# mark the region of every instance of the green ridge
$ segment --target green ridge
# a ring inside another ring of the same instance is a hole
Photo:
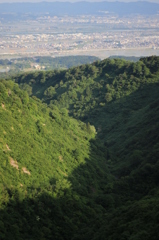
[[[16,76],[13,81],[0,80],[0,149],[1,153],[0,164],[1,192],[0,197],[0,239],[58,239],[86,240],[90,239],[97,240],[102,239],[159,240],[159,232],[158,228],[159,218],[159,135],[159,57],[151,56],[134,63],[118,59],[99,61],[89,65],[85,65],[61,71],[31,73]],[[27,89],[31,97],[24,91],[19,88]]]

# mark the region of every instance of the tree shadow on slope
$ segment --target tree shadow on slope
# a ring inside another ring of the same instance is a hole
[[[27,240],[36,239],[80,239],[81,228],[85,233],[91,231],[94,220],[100,218],[105,210],[101,205],[95,202],[95,199],[104,186],[109,180],[109,173],[106,164],[106,154],[95,140],[90,144],[97,144],[90,148],[90,154],[89,159],[85,159],[85,163],[81,164],[79,168],[73,171],[71,175],[67,178],[66,176],[61,180],[52,178],[47,185],[39,187],[40,188],[22,186],[18,188],[10,187],[3,187],[1,190],[1,197],[0,224],[0,239],[13,239],[17,240],[22,239],[29,239]],[[75,156],[75,161],[79,161],[81,156],[76,153]],[[70,183],[69,187],[64,185],[66,178]],[[91,148],[94,148],[94,153],[91,153]],[[98,152],[95,148],[98,148]]]
[[[147,240],[152,239],[157,240],[159,237],[158,229],[159,215],[157,214],[159,210],[158,192],[159,179],[158,181],[159,171],[159,141],[156,134],[159,129],[158,119],[159,113],[159,102],[157,96],[157,89],[148,87],[144,93],[145,98],[137,92],[116,103],[110,103],[108,110],[101,114],[105,114],[99,122],[104,125],[104,121],[115,126],[110,132],[103,127],[98,133],[96,139],[90,141],[90,151],[89,158],[69,175],[67,179],[70,183],[69,187],[63,186],[65,181],[60,182],[56,179],[52,178],[47,186],[39,188],[22,188],[17,189],[1,187],[2,194],[0,216],[0,239],[8,240],[12,239],[19,240],[25,239],[26,240],[44,239],[69,240],[108,239],[112,240],[117,239],[142,239]],[[112,131],[112,138],[117,135],[117,131],[124,129],[119,138],[118,145],[127,130],[131,131],[125,136],[132,145],[127,151],[131,150],[131,154],[118,154],[114,153],[111,147],[111,141],[106,139],[103,145],[99,138],[102,130],[109,138]],[[133,134],[136,137],[129,138],[133,135],[132,130],[138,124],[140,135]],[[75,152],[75,161],[80,161],[81,155]],[[116,112],[120,113],[119,117],[112,119]],[[151,101],[147,101],[148,93],[151,97]],[[120,126],[116,123],[124,118]],[[138,103],[142,98],[140,107]],[[128,113],[124,112],[127,108]],[[109,115],[108,119],[105,118]]]
[[[18,189],[10,188],[2,188],[3,196],[1,199],[0,222],[0,239],[8,240],[12,239],[19,240],[51,239],[62,240],[78,240],[82,239],[86,240],[91,239],[95,240],[100,239],[147,239],[152,239],[156,240],[159,236],[158,229],[158,210],[159,202],[157,193],[159,181],[158,182],[159,169],[158,155],[156,150],[156,163],[148,166],[137,169],[138,171],[129,176],[116,178],[110,174],[111,164],[107,159],[109,154],[106,149],[101,146],[99,140],[91,140],[90,154],[89,159],[85,159],[85,164],[82,164],[76,169],[68,177],[64,177],[70,182],[70,187],[61,185],[66,181],[59,181],[55,178],[50,179],[50,183],[44,187],[36,188],[33,187],[29,188],[22,187]],[[77,162],[80,156],[76,155]]]
[[[119,101],[111,102],[101,110],[97,112],[96,116],[90,116],[90,123],[95,125],[95,126],[98,131],[98,138],[102,141],[104,145],[107,149],[108,155],[108,161],[111,167],[110,170],[113,175],[118,179],[122,177],[127,177],[132,173],[141,176],[140,184],[143,181],[144,177],[149,176],[149,173],[156,171],[151,165],[156,164],[157,163],[159,136],[158,137],[159,127],[159,100],[158,96],[159,84],[149,84],[140,89],[128,96],[118,100]],[[140,186],[138,190],[140,192]],[[149,179],[150,183],[152,181]],[[130,181],[133,182],[134,180]],[[156,177],[157,180],[157,174]]]
[[[93,109],[93,112],[90,112],[85,120],[86,121],[90,122],[90,124],[94,125],[96,129],[98,134],[98,138],[100,138],[107,148],[113,152],[118,152],[118,154],[125,153],[134,149],[134,144],[136,148],[142,148],[145,144],[145,147],[149,147],[157,141],[158,137],[157,131],[159,126],[158,127],[159,115],[159,106],[158,108],[159,100],[158,96],[159,84],[147,84],[147,85],[127,96],[121,98],[115,101],[113,101],[103,106]],[[143,137],[147,135],[147,138]]]

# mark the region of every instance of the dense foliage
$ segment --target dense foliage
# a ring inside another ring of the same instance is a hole
[[[8,78],[11,76],[20,72],[29,71],[35,71],[41,69],[45,70],[64,69],[71,68],[69,67],[77,66],[82,64],[91,63],[100,59],[94,56],[87,56],[81,55],[83,56],[73,56],[53,57],[46,56],[42,57],[40,56],[32,57],[18,58],[14,58],[10,60],[6,59],[0,59],[0,70],[1,74],[0,78]]]
[[[102,239],[115,240],[127,239],[134,240],[159,240],[159,234],[158,226],[159,220],[159,115],[159,57],[150,57],[141,59],[137,63],[129,62],[120,59],[106,60],[61,71],[29,73],[18,76],[13,80],[22,88],[28,91],[31,97],[25,91],[21,90],[16,83],[4,80],[0,82],[0,149],[1,153],[0,164],[1,191],[0,198],[0,239],[48,239],[97,240]],[[43,102],[37,98],[41,98]]]
[[[119,59],[108,59],[101,61],[97,61],[90,65],[88,64],[77,67],[70,68],[69,70],[44,72],[28,73],[20,75],[15,77],[15,81],[19,84],[21,88],[28,91],[29,95],[34,95],[40,98],[44,102],[56,105],[61,108],[66,108],[69,110],[69,114],[75,117],[84,120],[86,120],[91,113],[97,114],[97,110],[104,106],[108,106],[110,102],[118,100],[129,95],[149,83],[153,83],[158,82],[156,70],[158,67],[158,57],[152,57],[151,60],[144,58],[135,63]],[[149,66],[151,61],[153,66]]]
[[[129,56],[124,56],[120,55],[122,56],[118,55],[113,55],[108,58],[110,59],[122,59],[130,61],[135,62],[139,61],[141,57]]]

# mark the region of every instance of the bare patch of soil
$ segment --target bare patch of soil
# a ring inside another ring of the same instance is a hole
[[[6,143],[6,147],[8,151],[12,151],[11,150],[7,144]]]
[[[61,156],[59,156],[59,160],[62,161],[63,161],[63,157]]]
[[[6,110],[5,105],[3,103],[1,104],[3,109]]]
[[[68,174],[64,172],[59,168],[58,167],[58,171],[62,173],[63,175],[67,177],[68,175]]]
[[[24,166],[22,169],[24,173],[27,173],[25,174],[31,175],[31,174]]]
[[[11,166],[12,166],[18,170],[19,170],[19,167],[17,161],[16,161],[12,158],[10,158],[10,162]]]

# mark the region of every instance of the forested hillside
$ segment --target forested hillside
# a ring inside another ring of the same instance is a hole
[[[159,57],[141,58],[137,63],[118,59],[108,59],[66,70],[59,71],[41,72],[25,74],[14,77],[14,82],[4,80],[0,81],[0,148],[1,152],[0,165],[1,192],[0,197],[0,239],[68,239],[77,240],[82,239],[86,240],[91,239],[96,240],[100,239],[117,240],[125,239],[138,240],[159,240],[159,234],[158,226],[159,220],[159,126]]]
[[[17,58],[13,58],[9,60],[7,59],[0,59],[0,79],[5,79],[3,78],[9,79],[11,75],[16,75],[21,72],[23,73],[26,72],[34,71],[34,72],[41,69],[46,70],[65,69],[67,69],[74,66],[78,66],[82,64],[91,63],[100,59],[98,57],[90,56],[80,56],[76,55],[78,56],[68,56],[58,57],[42,56],[31,57]]]

